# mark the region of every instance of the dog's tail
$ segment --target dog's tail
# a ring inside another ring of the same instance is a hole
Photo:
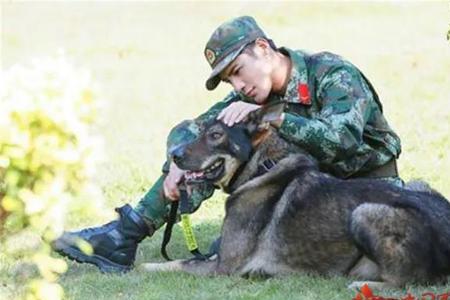
[[[182,272],[189,273],[195,275],[207,276],[216,274],[217,270],[218,262],[218,257],[219,256],[215,255],[206,260],[200,260],[195,258],[191,259],[183,260],[177,260],[159,263],[145,263],[140,265],[139,268],[140,270],[148,272]]]
[[[441,194],[430,186],[429,184],[422,180],[413,180],[406,183],[405,188],[409,190],[428,194],[430,197],[422,198],[418,198],[421,203],[417,203],[421,211],[426,213],[430,222],[437,236],[436,243],[441,246],[437,247],[443,251],[443,256],[440,264],[445,274],[450,274],[450,202]]]

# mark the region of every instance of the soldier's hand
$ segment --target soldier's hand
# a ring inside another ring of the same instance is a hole
[[[180,193],[178,188],[178,184],[181,182],[184,177],[185,173],[185,171],[178,168],[174,162],[171,162],[169,172],[166,177],[163,184],[164,194],[166,198],[173,201],[177,201],[180,197]]]
[[[222,120],[227,126],[231,126],[242,121],[246,118],[249,113],[261,107],[259,105],[245,102],[241,101],[238,101],[231,104],[227,107],[221,111],[217,118],[218,120]]]

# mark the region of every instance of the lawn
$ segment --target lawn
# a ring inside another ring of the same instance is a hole
[[[400,174],[404,179],[423,178],[449,198],[450,194],[450,92],[450,43],[445,39],[449,29],[450,11],[448,2],[406,2],[392,3],[370,2],[250,2],[246,3],[180,2],[94,2],[20,2],[10,1],[1,3],[2,16],[1,61],[2,69],[38,57],[54,55],[62,51],[77,65],[89,69],[102,92],[105,105],[95,132],[104,139],[105,157],[97,172],[97,182],[102,188],[105,198],[104,209],[95,214],[67,216],[67,230],[105,223],[114,217],[113,208],[128,203],[135,204],[157,178],[165,157],[165,139],[170,129],[181,120],[194,117],[225,96],[231,87],[223,85],[214,92],[207,92],[203,84],[210,70],[203,56],[203,47],[215,27],[229,18],[243,14],[253,15],[276,44],[313,52],[325,50],[340,54],[354,63],[369,77],[379,93],[389,122],[402,139],[403,152],[399,161]],[[356,295],[345,288],[350,279],[301,276],[270,279],[265,281],[243,279],[235,277],[201,278],[180,274],[149,274],[133,271],[125,275],[102,275],[94,267],[70,262],[68,272],[59,280],[65,289],[67,299],[349,299]],[[219,234],[225,196],[218,193],[191,217],[202,250]],[[8,260],[0,255],[0,299],[14,298],[20,291],[22,271],[20,262]],[[159,231],[153,238],[144,240],[138,251],[137,263],[162,260],[159,250],[162,235]],[[450,291],[450,285],[427,287],[408,286],[406,290],[384,291],[382,295],[404,296],[409,291],[416,295],[429,291]],[[169,250],[172,255],[180,258],[190,256],[184,244],[180,228],[176,226]]]

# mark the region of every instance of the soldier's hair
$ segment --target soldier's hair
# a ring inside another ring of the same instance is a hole
[[[256,43],[254,41],[250,43],[243,49],[242,53],[245,53],[251,56],[254,56],[254,48]],[[269,39],[265,39],[269,44],[270,48],[274,50],[274,51],[278,51],[278,49],[273,41],[274,40]]]

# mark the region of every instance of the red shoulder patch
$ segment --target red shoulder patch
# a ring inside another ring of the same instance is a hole
[[[301,83],[299,83],[298,86],[299,102],[302,104],[307,105],[311,105],[311,101],[309,89],[307,84]]]

